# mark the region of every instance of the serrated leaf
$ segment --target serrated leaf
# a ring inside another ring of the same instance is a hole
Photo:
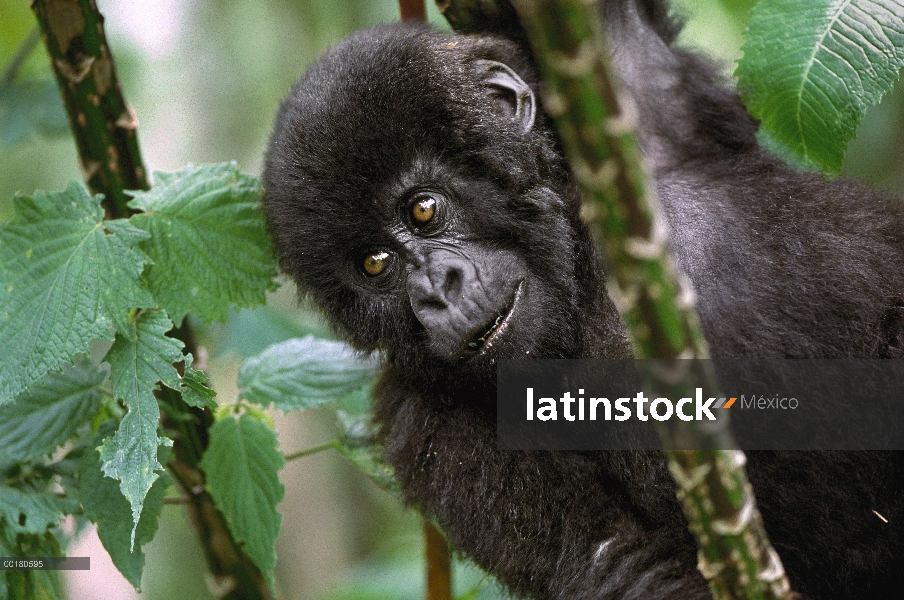
[[[841,2],[834,0],[761,0],[752,10],[743,50],[744,54],[737,70],[740,90],[748,108],[776,138],[807,161],[829,171],[839,172],[846,148],[867,108],[878,103],[883,94],[891,90],[904,63],[904,4],[899,0],[852,0]]]
[[[150,290],[177,324],[189,311],[208,321],[226,320],[230,306],[246,307],[264,303],[266,291],[275,289],[276,266],[270,250],[259,200],[260,192],[256,179],[240,172],[234,162],[188,167],[176,173],[155,173],[155,186],[149,191],[133,192],[134,198],[128,206],[145,212],[129,218],[131,223],[152,234],[143,247],[155,263],[144,274]]]
[[[167,386],[181,394],[183,400],[190,406],[215,410],[218,406],[214,398],[218,394],[210,386],[210,378],[202,371],[191,368],[193,356],[187,353],[184,357],[184,375],[175,379],[164,382]]]
[[[23,490],[6,486],[0,485],[0,515],[6,519],[7,525],[13,533],[24,533],[41,534],[46,532],[49,527],[59,521],[64,513],[70,514],[78,509],[78,503],[70,499],[57,497],[46,492],[40,491]]]
[[[182,394],[183,400],[190,406],[201,408],[217,409],[217,403],[212,399],[216,396],[216,392],[210,388],[210,379],[204,372],[191,368],[193,358],[190,354],[185,357],[185,366],[179,390]]]
[[[133,324],[133,341],[118,335],[106,358],[111,368],[111,380],[115,396],[123,400],[128,409],[115,434],[105,440],[101,450],[102,468],[105,475],[120,481],[120,490],[131,505],[133,524],[131,539],[133,545],[145,497],[162,469],[157,459],[157,446],[171,443],[168,439],[158,437],[159,406],[153,392],[159,381],[175,389],[179,388],[179,377],[172,363],[182,361],[182,342],[164,335],[174,326],[164,311],[149,311],[141,314]]]
[[[145,559],[142,547],[153,539],[158,526],[158,518],[163,506],[167,488],[173,483],[165,471],[152,485],[144,501],[143,509],[135,533],[134,551],[131,543],[133,526],[131,506],[121,492],[117,481],[103,475],[98,451],[90,450],[84,454],[80,469],[81,497],[85,516],[97,525],[98,536],[118,569],[135,588],[139,588]],[[100,433],[97,438],[99,443],[104,434]]]
[[[244,550],[272,585],[272,570],[276,564],[275,543],[279,532],[282,516],[275,508],[284,496],[284,487],[277,475],[284,463],[282,455],[277,449],[277,441],[274,431],[264,423],[244,413],[238,420],[230,415],[214,423],[210,430],[210,442],[200,464],[206,476],[207,489],[227,521],[230,531],[236,540],[243,545]]]
[[[88,353],[91,340],[112,338],[114,326],[119,332],[127,328],[129,311],[134,308],[154,306],[153,300],[140,283],[139,275],[148,257],[131,246],[148,235],[121,220],[104,222],[99,196],[93,198],[82,184],[74,182],[62,193],[35,192],[34,197],[16,197],[14,218],[0,226],[0,348],[0,404],[7,402],[52,371],[57,371],[70,364],[76,355]]]
[[[245,360],[240,369],[238,380],[240,396],[248,401],[266,406],[272,403],[275,408],[284,411],[311,408],[340,398],[372,382],[379,371],[379,363],[377,359],[361,357],[345,343],[308,336],[300,339],[293,339],[273,345],[259,355]]]
[[[72,436],[78,428],[89,421],[99,407],[101,395],[98,387],[104,380],[105,374],[82,355],[73,365],[62,372],[50,373],[43,382],[30,388],[11,403],[0,406],[0,458],[22,461],[28,461],[52,452]]]
[[[381,447],[373,442],[374,431],[370,415],[366,414],[350,415],[341,410],[336,412],[342,433],[337,451],[351,462],[380,488],[396,496],[401,498],[401,489],[392,467],[383,460]]]
[[[216,395],[215,391],[209,387],[210,381],[209,377],[201,371],[186,367],[182,380],[181,390],[184,401],[190,406],[201,408],[209,408],[213,409],[217,408],[217,404],[213,399]]]

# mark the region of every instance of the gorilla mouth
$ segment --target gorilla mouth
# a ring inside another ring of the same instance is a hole
[[[518,284],[511,299],[503,310],[496,315],[469,341],[463,354],[463,358],[470,358],[477,355],[483,355],[490,350],[506,330],[515,307],[518,303],[521,297],[524,284],[524,280],[521,280]]]

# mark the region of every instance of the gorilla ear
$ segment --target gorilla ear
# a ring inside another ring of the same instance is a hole
[[[495,61],[482,59],[474,62],[489,95],[502,115],[516,122],[524,133],[528,131],[533,127],[536,110],[536,102],[535,97],[529,86],[508,65]]]

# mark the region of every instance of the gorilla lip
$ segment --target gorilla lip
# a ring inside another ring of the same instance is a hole
[[[513,297],[508,306],[497,315],[482,332],[479,336],[472,338],[464,352],[463,357],[468,358],[478,355],[483,355],[491,349],[496,341],[505,331],[515,307],[519,301],[523,290],[524,280],[520,280],[514,292]]]

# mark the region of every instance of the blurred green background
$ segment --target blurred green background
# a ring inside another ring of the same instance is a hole
[[[328,46],[358,28],[399,18],[395,0],[256,0],[96,0],[103,14],[126,100],[134,106],[140,121],[139,136],[148,170],[176,170],[187,164],[236,160],[244,171],[258,174],[273,113],[295,79]],[[420,517],[377,488],[335,454],[323,453],[288,463],[282,474],[287,488],[276,575],[280,599],[414,599],[423,596],[423,546]],[[42,48],[39,44],[23,64],[15,80],[0,82],[0,220],[10,218],[14,193],[62,189],[70,179],[81,179],[75,151]],[[147,548],[148,560],[140,596],[116,573],[94,535],[83,535],[68,554],[92,556],[92,570],[68,577],[69,597],[80,600],[143,598],[157,600],[211,598],[200,549],[180,507],[166,506],[157,537]],[[227,324],[204,328],[202,335],[210,372],[221,402],[231,402],[236,394],[235,378],[239,361],[274,342],[307,332],[326,333],[315,313],[297,305],[291,285],[284,285],[265,308],[235,314]],[[867,115],[848,154],[845,172],[904,197],[904,88],[902,84]],[[752,0],[680,0],[674,4],[689,19],[683,42],[701,48],[723,61],[729,73],[738,57],[744,23]],[[288,453],[331,439],[334,434],[330,410],[275,416],[282,449]],[[35,23],[25,0],[0,0],[0,68],[4,70]],[[498,586],[476,569],[459,563],[455,575],[456,592],[472,598],[499,598]],[[445,26],[430,0],[430,21]]]

